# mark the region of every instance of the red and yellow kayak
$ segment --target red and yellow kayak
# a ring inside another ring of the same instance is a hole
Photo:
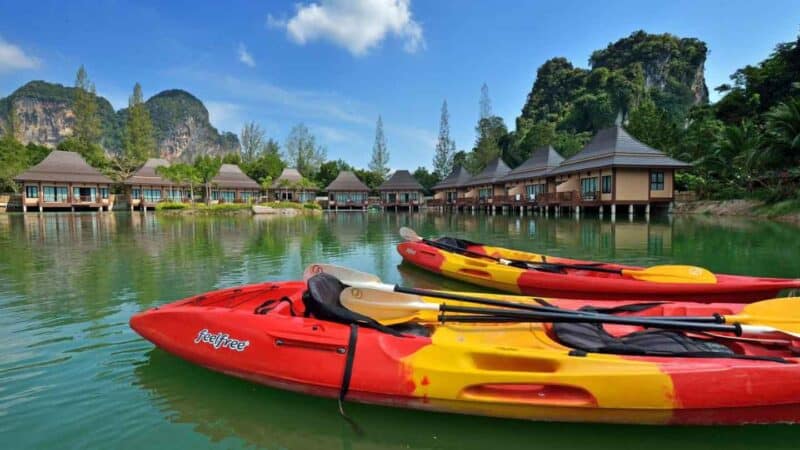
[[[536,420],[660,424],[723,424],[800,422],[800,364],[789,346],[726,338],[718,341],[739,355],[773,358],[760,359],[629,356],[593,353],[576,353],[553,338],[549,324],[513,323],[497,324],[418,323],[416,333],[397,336],[371,328],[359,327],[356,341],[352,341],[352,326],[304,316],[304,281],[257,284],[207,293],[141,312],[132,317],[129,324],[139,334],[167,352],[203,367],[270,386],[316,395],[335,397],[340,394],[347,359],[353,358],[346,400],[426,410]],[[672,316],[738,313],[744,304],[665,303],[635,314]],[[578,308],[587,303],[579,300],[554,300],[555,307]],[[606,326],[608,333],[623,334],[636,329],[628,326]]]
[[[396,248],[404,260],[423,269],[466,282],[512,293],[560,298],[584,298],[598,300],[645,300],[713,302],[749,302],[776,297],[784,290],[800,288],[800,279],[758,277],[718,274],[714,283],[687,283],[646,281],[619,274],[567,268],[560,272],[545,271],[520,268],[472,255],[465,255],[420,242],[402,242]],[[542,261],[542,255],[486,245],[467,245],[468,252],[503,258],[537,263]],[[544,255],[547,263],[574,265],[588,265],[603,269],[640,270],[644,268],[610,263],[601,263]]]

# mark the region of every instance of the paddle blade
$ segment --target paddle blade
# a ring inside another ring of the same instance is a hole
[[[349,285],[357,284],[374,283],[381,284],[381,279],[372,274],[351,269],[331,264],[314,263],[308,266],[304,272],[303,279],[306,280],[317,274],[322,273],[330,274],[338,279],[343,283]]]
[[[413,229],[406,227],[401,227],[399,231],[400,236],[406,241],[415,242],[419,242],[423,240]]]
[[[761,301],[747,305],[739,315],[725,317],[726,322],[734,322],[746,324],[753,324],[769,326],[796,333],[800,333],[800,297],[792,297],[788,298],[781,298]]]
[[[621,272],[626,275],[638,280],[644,281],[666,283],[683,283],[706,284],[715,284],[717,280],[715,275],[707,269],[701,267],[684,265],[660,265],[641,270],[630,270],[626,269]]]
[[[394,323],[406,322],[415,319],[422,311],[438,311],[438,305],[424,302],[419,296],[392,292],[386,292],[370,289],[348,287],[341,292],[340,301],[343,306],[350,310],[372,318],[383,323],[389,322]]]

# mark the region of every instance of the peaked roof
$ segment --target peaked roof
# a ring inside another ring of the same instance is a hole
[[[488,163],[485,169],[470,179],[465,184],[465,186],[471,186],[493,184],[500,182],[511,170],[499,156]]]
[[[92,183],[111,184],[112,180],[88,164],[81,155],[75,152],[63,151],[54,150],[38,164],[30,168],[16,177],[15,181],[39,181],[62,182]]]
[[[341,171],[338,175],[324,190],[327,191],[351,191],[360,192],[358,191],[368,192],[369,188],[362,182],[358,179],[352,171]]]
[[[413,190],[420,191],[424,189],[419,182],[414,178],[408,170],[397,170],[391,177],[380,185],[377,190],[381,191],[390,190]]]
[[[662,152],[646,145],[631,136],[620,126],[614,126],[599,131],[592,139],[580,152],[566,160],[557,168],[551,171],[550,174],[558,174],[604,167],[613,166],[672,168],[680,168],[691,167],[690,164],[669,157]]]
[[[565,159],[551,146],[545,146],[534,150],[530,158],[514,169],[509,172],[504,179],[504,181],[512,181],[542,176],[549,171],[557,167]]]
[[[271,185],[271,189],[276,189],[284,187],[290,187],[297,184],[301,182],[305,179],[296,168],[284,168],[280,175],[275,179]],[[310,189],[315,189],[315,187],[311,187]]]
[[[167,179],[160,176],[156,171],[156,167],[167,167],[171,164],[164,159],[156,158],[151,158],[146,161],[144,165],[137,170],[131,177],[124,181],[124,184],[133,185],[173,185],[176,184]]]
[[[221,188],[244,189],[260,189],[260,185],[242,172],[238,165],[232,164],[222,164],[219,173],[212,179],[212,183]]]
[[[457,165],[446,178],[432,187],[432,190],[439,190],[453,188],[464,186],[471,177],[471,175],[463,166]]]

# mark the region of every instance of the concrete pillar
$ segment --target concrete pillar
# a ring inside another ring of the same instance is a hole
[[[76,212],[75,211],[75,209],[74,205],[71,205],[70,208],[72,213]]]
[[[574,211],[576,216],[579,216],[581,211],[581,210],[580,206],[575,206]]]
[[[604,206],[602,205],[600,205],[598,210],[599,218],[601,219],[603,218],[604,210]]]
[[[651,207],[650,203],[649,205],[648,203],[645,208],[645,215],[649,218]]]
[[[630,205],[629,206],[629,211],[628,211],[630,216],[633,216],[634,214],[634,205],[632,204]]]
[[[674,206],[674,202],[670,202],[668,205],[667,213],[670,215],[673,213]]]
[[[616,213],[616,206],[617,205],[614,204],[610,205],[610,214],[612,218],[614,218]]]

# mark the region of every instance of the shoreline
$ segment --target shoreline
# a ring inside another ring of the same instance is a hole
[[[744,217],[756,219],[761,218],[800,225],[800,204],[791,200],[770,204],[760,200],[744,199],[735,199],[731,200],[699,200],[688,202],[677,202],[673,210],[674,215],[711,215]]]

